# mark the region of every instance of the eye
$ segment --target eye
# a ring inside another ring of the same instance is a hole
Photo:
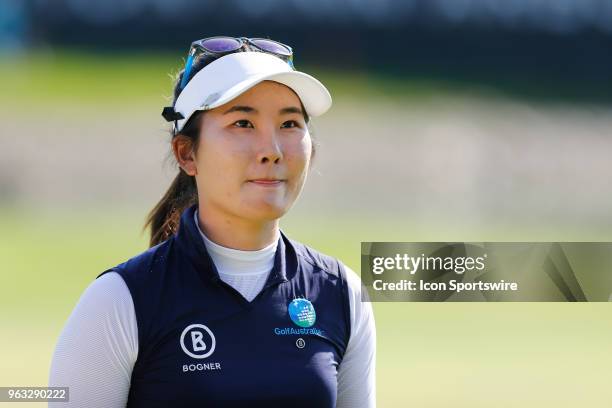
[[[248,120],[242,119],[244,120],[239,120],[233,123],[234,126],[242,128],[253,128],[253,127],[252,123]]]
[[[294,120],[290,120],[285,122],[284,122],[282,126],[280,127],[285,128],[289,128],[300,127],[298,122]]]

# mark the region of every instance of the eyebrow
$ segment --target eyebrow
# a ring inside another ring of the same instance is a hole
[[[248,106],[239,105],[235,105],[223,113],[224,115],[233,112],[237,112],[252,113],[256,114],[259,112],[255,108]],[[294,113],[298,114],[303,115],[303,111],[300,108],[293,106],[280,109],[279,114],[289,114]]]

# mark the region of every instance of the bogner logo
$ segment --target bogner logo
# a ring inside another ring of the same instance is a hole
[[[203,359],[212,355],[215,350],[216,342],[213,332],[206,326],[202,324],[191,324],[184,329],[180,337],[180,345],[183,351],[190,357],[198,359]],[[208,362],[210,363],[188,364],[183,365],[183,372],[192,371],[221,370],[221,365],[219,362]]]
[[[191,324],[184,329],[180,338],[180,343],[184,352],[191,357],[198,359],[203,359],[209,357],[214,351],[216,344],[214,335],[208,327],[202,324]]]

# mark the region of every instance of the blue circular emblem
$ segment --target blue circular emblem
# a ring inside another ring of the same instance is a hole
[[[297,325],[305,328],[310,327],[315,324],[316,319],[316,315],[315,310],[311,302],[306,299],[301,298],[292,300],[288,306],[288,310],[291,320]]]

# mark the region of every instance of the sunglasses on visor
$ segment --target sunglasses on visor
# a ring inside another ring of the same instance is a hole
[[[232,37],[226,36],[214,36],[194,41],[191,45],[185,67],[180,86],[181,91],[187,85],[195,59],[196,55],[207,54],[217,56],[238,52],[239,50],[261,52],[269,53],[278,57],[285,61],[293,68],[293,51],[291,47],[287,45],[273,40],[262,38]]]

